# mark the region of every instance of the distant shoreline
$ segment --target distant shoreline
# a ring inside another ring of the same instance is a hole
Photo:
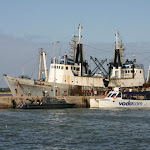
[[[0,94],[11,94],[11,92],[0,92]]]
[[[7,96],[12,96],[11,92],[0,92],[0,97]]]

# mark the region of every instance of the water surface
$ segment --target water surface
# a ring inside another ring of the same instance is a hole
[[[111,109],[89,109],[77,108],[75,109],[61,109],[31,110],[9,109],[0,110],[0,149],[25,149],[58,150],[78,150],[82,149],[89,150],[129,150],[150,150],[150,109],[125,109],[121,108]]]

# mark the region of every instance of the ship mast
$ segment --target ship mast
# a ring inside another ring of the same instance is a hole
[[[116,49],[119,49],[119,41],[118,43],[119,32],[117,30],[115,35],[116,39]]]
[[[55,41],[57,42],[51,42],[51,44],[54,44],[54,96],[56,96],[56,44],[61,42],[59,41]]]
[[[76,45],[76,41],[77,43],[76,38],[78,36],[73,35],[73,40],[72,38],[73,44],[69,44],[71,45],[72,52],[69,53],[72,53],[72,56],[71,56],[75,63],[75,55]]]
[[[121,42],[123,41],[120,41],[120,52],[121,64],[125,63],[124,62],[123,57],[124,59],[124,52],[125,48],[123,46],[125,45]]]
[[[81,37],[82,25],[80,23],[78,28],[79,30],[79,35],[78,44],[82,43],[81,42],[81,38],[83,37]]]
[[[43,50],[43,48],[41,48],[40,54],[39,67],[38,80],[41,80],[42,72],[46,73],[45,74],[45,81],[48,81],[47,69],[46,62],[46,54]],[[44,65],[44,70],[42,70],[42,62]]]

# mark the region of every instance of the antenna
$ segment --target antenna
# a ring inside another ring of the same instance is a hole
[[[24,77],[24,66],[22,66],[22,74]]]

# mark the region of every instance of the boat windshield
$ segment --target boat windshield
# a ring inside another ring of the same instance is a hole
[[[107,96],[108,97],[110,97],[112,93],[111,91]]]
[[[117,97],[121,97],[121,93],[120,92],[117,96]]]
[[[114,93],[110,96],[112,97],[118,94],[116,93]]]

